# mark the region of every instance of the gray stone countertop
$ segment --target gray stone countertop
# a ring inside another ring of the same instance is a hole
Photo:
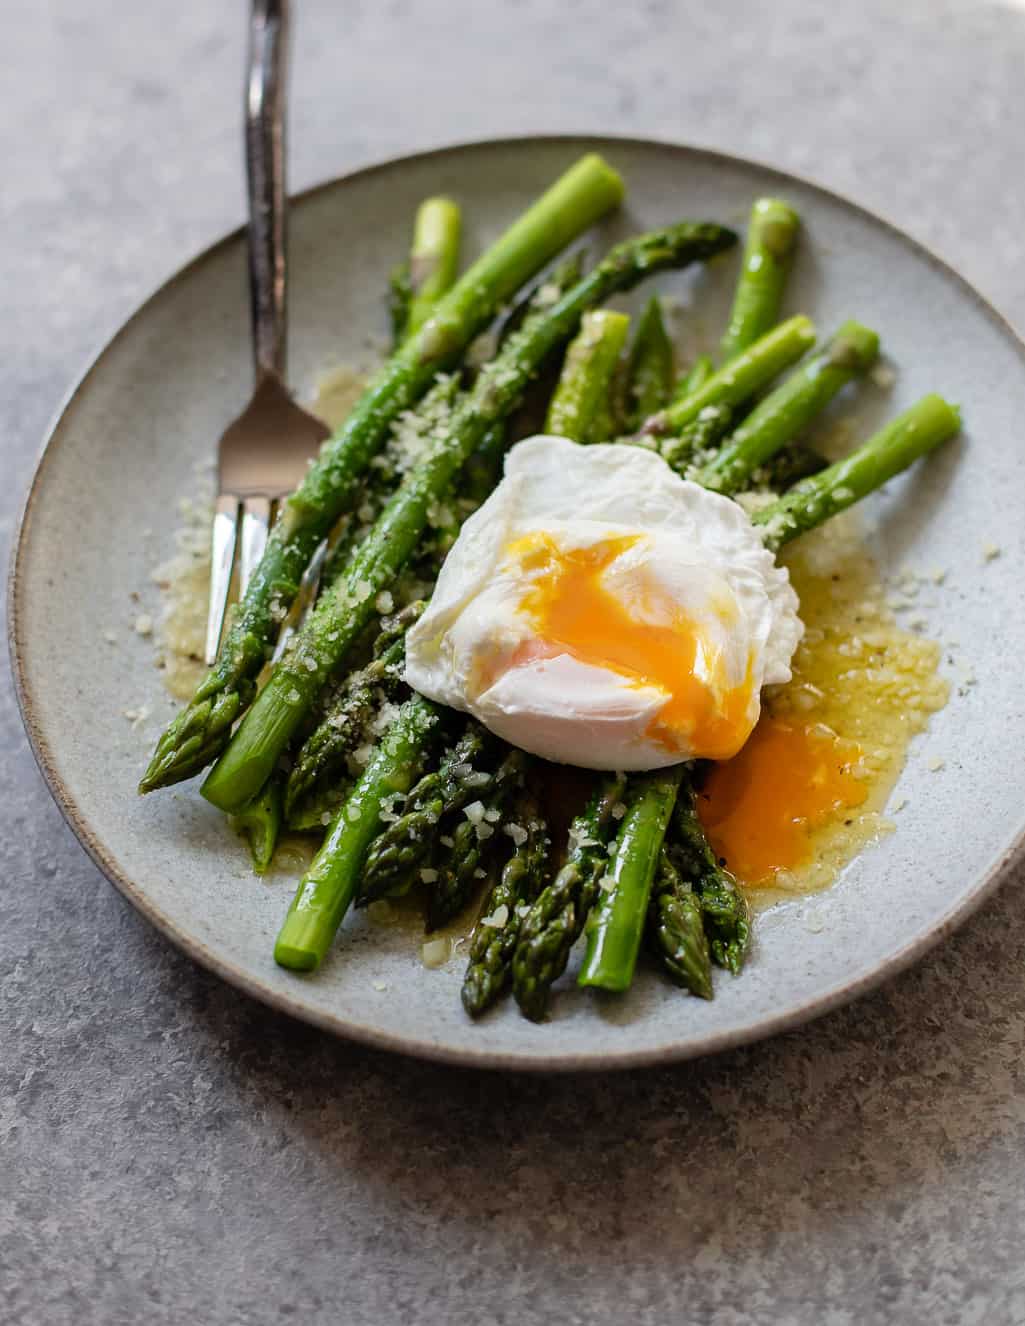
[[[621,1076],[550,1080],[474,1074],[387,1057],[319,1034],[262,1008],[179,957],[101,878],[62,823],[36,773],[6,676],[0,683],[0,1319],[13,1326],[113,1323],[458,1323],[922,1323],[1025,1323],[1025,1079],[1025,878],[1012,881],[958,935],[880,992],[791,1035],[704,1062]],[[293,85],[290,183],[294,189],[399,152],[490,134],[603,130],[674,138],[756,156],[853,194],[936,247],[1012,319],[1025,324],[1025,179],[1020,150],[1025,111],[1025,10],[1010,4],[864,0],[856,4],[768,3],[427,2],[298,0]],[[89,355],[161,279],[243,217],[238,122],[244,14],[242,3],[8,3],[4,5],[2,100],[2,536],[6,544],[48,420]]]

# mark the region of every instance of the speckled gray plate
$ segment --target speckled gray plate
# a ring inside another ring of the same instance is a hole
[[[449,190],[464,203],[470,248],[479,250],[580,152],[596,147],[625,174],[629,203],[602,239],[690,215],[741,223],[755,194],[782,193],[799,206],[808,228],[787,304],[830,328],[847,315],[878,327],[899,375],[891,392],[863,391],[855,409],[864,430],[930,389],[963,403],[965,436],[868,505],[874,549],[885,570],[910,564],[949,571],[928,615],[930,631],[971,662],[978,681],[940,713],[916,748],[896,794],[909,800],[896,833],[860,856],[830,893],[780,906],[760,919],[753,958],[741,979],[719,978],[713,1004],[687,998],[647,971],[625,999],[586,998],[567,982],[548,1025],[533,1026],[507,1007],[473,1026],[459,1005],[460,961],[434,972],[421,967],[416,935],[350,918],[325,969],[308,979],[276,969],[270,954],[293,881],[253,879],[241,845],[191,784],[141,800],[133,790],[159,727],[171,712],[148,642],[132,635],[133,590],[156,611],[149,572],[172,551],[177,499],[196,490],[195,469],[248,395],[250,376],[243,242],[238,233],[219,243],[163,287],[124,327],[81,380],[52,430],[28,499],[11,580],[12,654],[26,725],[48,784],[77,836],[110,880],[177,945],[257,998],[328,1029],[381,1046],[466,1064],[546,1069],[622,1067],[707,1053],[788,1027],[847,1000],[911,961],[963,920],[1022,850],[1025,717],[1017,662],[1025,655],[1021,578],[1025,525],[1021,422],[1025,417],[1025,353],[1010,329],[955,274],[891,227],[818,188],[740,160],[648,142],[552,139],[487,143],[406,158],[327,185],[297,200],[292,211],[291,378],[306,394],[323,367],[366,359],[368,333],[383,333],[382,296],[389,267],[404,249],[413,208],[425,194]],[[722,325],[735,267],[724,261],[709,271],[666,280],[710,338]],[[152,715],[136,729],[124,714],[142,708]],[[1003,546],[995,561],[983,558],[987,540]]]

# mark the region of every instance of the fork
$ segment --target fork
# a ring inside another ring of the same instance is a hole
[[[245,145],[248,203],[248,248],[255,386],[245,411],[227,427],[218,444],[218,481],[211,541],[211,574],[205,649],[207,666],[215,661],[224,628],[233,580],[237,566],[239,598],[243,596],[262,556],[280,501],[297,486],[329,430],[320,421],[296,404],[285,385],[286,313],[286,273],[284,125],[286,60],[288,33],[288,0],[254,0],[251,8],[245,110]]]

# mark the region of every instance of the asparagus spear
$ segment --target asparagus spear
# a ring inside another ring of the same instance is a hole
[[[211,671],[198,688],[194,698],[163,733],[139,788],[144,793],[192,776],[216,758],[228,743],[232,727],[254,698],[257,680],[279,627],[297,593],[304,570],[323,539],[352,500],[363,472],[382,444],[393,419],[417,402],[439,370],[449,365],[519,287],[563,247],[622,199],[622,180],[596,155],[584,156],[479,259],[438,303],[433,314],[414,336],[408,337],[381,369],[334,438],[329,441],[295,493],[288,500]]]
[[[380,801],[391,793],[408,791],[427,752],[429,738],[439,725],[439,709],[421,696],[413,696],[404,705],[343,807],[339,810],[312,864],[301,880],[277,939],[273,956],[280,966],[300,971],[310,971],[321,963],[359,886],[363,857],[380,826]]]
[[[613,811],[619,806],[626,779],[618,776],[601,779],[584,811],[573,821],[570,829],[567,859],[551,884],[544,888],[523,919],[512,960],[513,993],[520,1008],[531,1020],[540,1021],[547,1010],[551,987],[565,969],[572,946],[580,934],[599,889],[598,881],[606,863],[605,846],[616,824]]]
[[[675,983],[705,999],[712,999],[711,956],[700,902],[689,881],[684,879],[673,863],[664,845],[660,855],[648,910],[646,935],[648,947]]]
[[[801,314],[771,330],[722,368],[708,377],[698,389],[645,421],[641,432],[658,436],[679,432],[707,406],[725,404],[734,408],[743,403],[800,358],[815,340],[815,329],[811,320]]]
[[[734,243],[733,234],[716,225],[684,222],[667,230],[635,238],[620,245],[542,317],[514,334],[492,362],[483,368],[475,384],[454,412],[450,430],[406,477],[368,537],[356,551],[347,576],[322,597],[301,632],[295,638],[203,785],[202,792],[211,802],[229,813],[245,803],[263,784],[319,691],[373,611],[374,596],[389,585],[415,548],[426,526],[428,510],[491,428],[509,414],[536,368],[573,333],[585,309],[617,290],[626,289],[657,270],[706,258]]]
[[[280,781],[273,777],[255,798],[233,818],[233,826],[248,838],[253,869],[257,875],[263,875],[270,867],[280,830],[282,815],[282,793]]]
[[[733,416],[733,411],[728,405],[707,405],[695,419],[685,426],[679,436],[671,435],[659,440],[658,449],[664,460],[678,473],[686,477],[693,463],[702,457],[711,454],[728,432]]]
[[[393,268],[389,274],[388,287],[388,310],[393,350],[399,346],[405,338],[413,292],[411,283],[409,262],[407,258]]]
[[[652,884],[668,822],[686,766],[680,765],[631,779],[629,804],[620,828],[610,870],[610,887],[604,891],[587,924],[587,949],[578,985],[623,992],[631,983],[643,933]]]
[[[650,416],[666,406],[671,396],[674,367],[673,348],[665,328],[660,302],[657,296],[651,296],[640,317],[627,366],[627,428],[636,429]]]
[[[604,404],[608,398],[612,381],[627,335],[629,316],[600,308],[583,315],[579,332],[568,348],[560,377],[548,408],[544,431],[582,442],[598,441]]]
[[[366,723],[382,696],[393,700],[403,686],[401,673],[405,654],[404,638],[393,641],[364,667],[351,674],[326,709],[320,721],[300,747],[287,780],[285,795],[285,815],[295,827],[301,827],[295,820],[297,809],[331,785],[344,770],[347,758],[358,745]]]
[[[422,202],[416,214],[409,264],[410,297],[403,337],[415,335],[432,315],[439,300],[455,282],[458,268],[461,228],[461,214],[457,204],[445,197],[432,197]]]
[[[707,840],[697,810],[697,797],[692,774],[688,773],[682,781],[674,807],[668,852],[670,860],[682,879],[690,883],[697,897],[714,961],[734,974],[738,974],[745,958],[750,940],[750,915],[747,903],[731,875],[720,866]],[[663,947],[663,957],[669,957],[669,951]]]
[[[800,226],[798,214],[786,203],[770,198],[761,198],[753,204],[743,258],[730,319],[721,343],[722,360],[726,363],[772,328],[778,320],[783,290],[792,261]]]
[[[701,354],[695,360],[691,367],[677,381],[672,391],[671,404],[684,400],[689,396],[699,390],[714,372],[714,363],[711,356],[707,354]]]
[[[877,358],[879,339],[875,332],[853,321],[844,323],[823,349],[800,365],[752,411],[712,459],[698,473],[695,481],[714,491],[730,494],[743,488],[755,470],[802,431],[848,382],[867,371]]]
[[[468,723],[455,747],[446,755],[438,768],[426,773],[408,795],[404,812],[375,839],[368,852],[364,867],[360,901],[368,902],[386,895],[406,882],[414,871],[424,864],[432,847],[433,835],[443,817],[453,817],[490,785],[491,775],[485,770],[473,766],[489,757],[494,748],[493,738],[481,725],[473,721]]]
[[[469,961],[462,986],[461,997],[465,1010],[473,1017],[479,1016],[499,998],[510,982],[512,959],[519,937],[522,918],[519,911],[536,898],[542,887],[551,846],[546,823],[541,814],[536,796],[528,785],[521,789],[515,810],[513,826],[520,836],[499,878],[487,895],[469,947]]]
[[[795,486],[769,507],[764,508],[752,517],[753,523],[762,527],[766,544],[775,551],[791,540],[856,502],[911,465],[914,461],[957,433],[960,427],[959,411],[938,395],[931,394],[924,397],[845,458]]]
[[[430,888],[427,907],[427,931],[432,931],[445,924],[460,911],[488,873],[488,868],[493,862],[499,839],[496,827],[504,816],[512,798],[521,786],[527,765],[526,755],[516,748],[507,748],[507,752],[488,787],[475,803],[481,817],[463,819],[456,827],[451,848]]]

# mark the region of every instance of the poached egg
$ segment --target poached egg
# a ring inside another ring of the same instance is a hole
[[[625,444],[579,445],[562,437],[539,435],[516,444],[507,455],[504,477],[486,502],[466,521],[442,568],[429,607],[408,634],[405,677],[411,687],[430,698],[473,715],[503,740],[546,759],[593,769],[648,770],[695,758],[727,759],[741,749],[758,720],[762,685],[789,681],[791,659],[802,633],[796,593],[740,505],[680,477],[655,452]]]

